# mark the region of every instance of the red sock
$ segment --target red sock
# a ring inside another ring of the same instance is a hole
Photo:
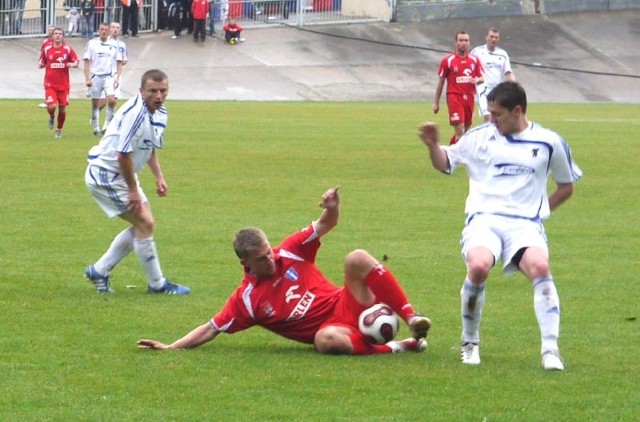
[[[352,355],[365,355],[380,354],[391,353],[392,349],[386,345],[379,345],[370,343],[365,340],[363,336],[359,333],[353,333],[349,335],[349,336],[353,349]]]
[[[57,124],[57,129],[61,130],[62,129],[66,119],[66,111],[64,112],[60,112],[58,113]]]
[[[381,264],[377,264],[369,273],[365,278],[365,282],[374,294],[377,299],[387,304],[406,322],[408,317],[415,313],[405,293],[392,273]]]

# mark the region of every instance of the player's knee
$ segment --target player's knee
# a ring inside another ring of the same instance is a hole
[[[547,259],[539,258],[530,263],[529,267],[527,271],[528,273],[528,277],[533,280],[537,278],[549,275],[549,270],[550,272],[549,265]]]
[[[377,262],[368,252],[362,249],[356,249],[348,254],[345,260],[345,273],[365,273],[369,271]]]
[[[470,280],[486,280],[491,269],[494,263],[488,261],[484,259],[476,258],[471,258],[467,260],[467,264]]]
[[[324,354],[351,354],[353,349],[348,335],[344,333],[337,327],[326,327],[316,333],[314,339],[314,345],[317,351]]]

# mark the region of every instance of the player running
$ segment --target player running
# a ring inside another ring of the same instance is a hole
[[[62,139],[62,131],[66,118],[66,111],[69,104],[70,81],[69,68],[77,68],[80,64],[76,53],[73,48],[64,42],[64,31],[60,28],[56,27],[52,33],[52,42],[43,46],[39,60],[39,68],[45,68],[45,78],[44,82],[45,94],[45,103],[49,114],[48,125],[49,129],[53,129],[54,125],[56,106],[58,107],[57,123],[55,133],[55,139]]]

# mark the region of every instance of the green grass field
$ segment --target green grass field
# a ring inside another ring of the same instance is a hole
[[[462,170],[449,178],[434,171],[416,134],[418,124],[431,114],[427,103],[308,103],[168,102],[170,117],[161,163],[171,191],[166,199],[154,197],[150,171],[141,176],[158,222],[156,238],[165,275],[193,289],[187,297],[150,297],[138,261],[132,254],[111,275],[115,295],[99,296],[82,275],[84,267],[98,258],[124,223],[106,218],[83,187],[86,151],[96,142],[87,123],[89,102],[79,100],[72,103],[61,142],[46,127],[46,113],[32,101],[3,101],[0,117],[0,318],[0,421],[292,421],[467,421],[635,421],[640,413],[638,290],[640,231],[638,212],[640,177],[638,169],[640,119],[637,105],[530,105],[530,118],[565,135],[584,174],[572,198],[547,222],[553,272],[562,304],[561,350],[567,367],[564,373],[547,373],[540,367],[539,338],[529,283],[520,275],[504,278],[495,269],[489,282],[482,331],[482,366],[469,368],[459,363],[459,291],[465,272],[458,245],[468,181]],[[341,285],[342,258],[352,249],[362,247],[387,261],[417,308],[434,320],[427,353],[361,357],[327,356],[259,329],[224,336],[196,350],[168,352],[138,350],[134,344],[139,337],[171,341],[211,318],[241,279],[241,270],[230,245],[234,233],[246,224],[263,227],[273,243],[319,216],[318,199],[327,187],[341,185],[342,223],[325,238],[317,261],[331,279]],[[437,116],[446,139],[450,132],[443,114]]]

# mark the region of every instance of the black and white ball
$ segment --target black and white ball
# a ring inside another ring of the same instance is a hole
[[[366,337],[369,342],[376,344],[384,344],[394,339],[397,334],[399,327],[399,319],[397,314],[387,305],[379,303],[367,309],[360,314],[358,323],[360,332]]]

